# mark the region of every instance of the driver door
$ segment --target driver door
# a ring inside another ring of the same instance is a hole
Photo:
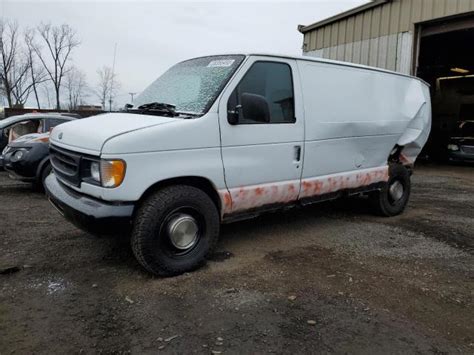
[[[247,211],[263,207],[290,203],[297,200],[300,188],[304,143],[304,120],[302,106],[302,98],[298,76],[296,61],[289,59],[262,57],[250,57],[236,75],[224,93],[219,104],[219,118],[221,133],[222,155],[226,185],[231,198],[231,206],[226,206],[225,214]],[[253,105],[245,97],[257,98]],[[265,107],[255,110],[255,105],[260,106],[263,101]]]

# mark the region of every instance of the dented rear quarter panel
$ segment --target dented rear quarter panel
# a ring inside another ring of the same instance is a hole
[[[431,121],[429,93],[427,85],[417,79],[386,72],[334,64],[303,61],[299,61],[305,113],[305,158],[302,179],[380,167],[385,165],[392,149],[397,143],[406,147],[416,141],[419,149],[412,150],[410,155],[413,163],[424,144],[429,133]],[[406,133],[414,123],[418,123],[417,129],[410,137]]]

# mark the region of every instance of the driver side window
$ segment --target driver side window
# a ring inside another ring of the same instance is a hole
[[[236,124],[250,124],[269,123],[273,124],[284,123],[293,123],[296,121],[294,113],[294,101],[293,84],[291,68],[287,63],[261,61],[253,64],[231,95],[228,102],[229,123]],[[254,106],[258,106],[256,111]]]

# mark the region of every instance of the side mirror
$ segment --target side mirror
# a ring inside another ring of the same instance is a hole
[[[270,112],[268,103],[265,97],[260,95],[248,93],[244,93],[241,95],[242,111],[243,115],[245,119],[247,119],[259,122],[266,123],[270,122]]]
[[[228,110],[228,122],[232,125],[234,125],[238,123],[239,117],[239,110],[241,109],[241,105],[239,105],[235,107],[234,110]]]

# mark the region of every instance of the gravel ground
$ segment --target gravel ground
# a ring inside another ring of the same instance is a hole
[[[143,272],[133,257],[125,238],[95,238],[80,231],[62,219],[41,194],[31,192],[29,186],[11,182],[3,171],[0,175],[0,354],[19,353],[171,353],[384,353],[474,353],[474,257],[474,167],[422,166],[415,171],[411,201],[406,213],[394,218],[372,217],[365,201],[350,199],[265,216],[249,221],[224,226],[218,250],[203,269],[174,278],[154,278]]]

